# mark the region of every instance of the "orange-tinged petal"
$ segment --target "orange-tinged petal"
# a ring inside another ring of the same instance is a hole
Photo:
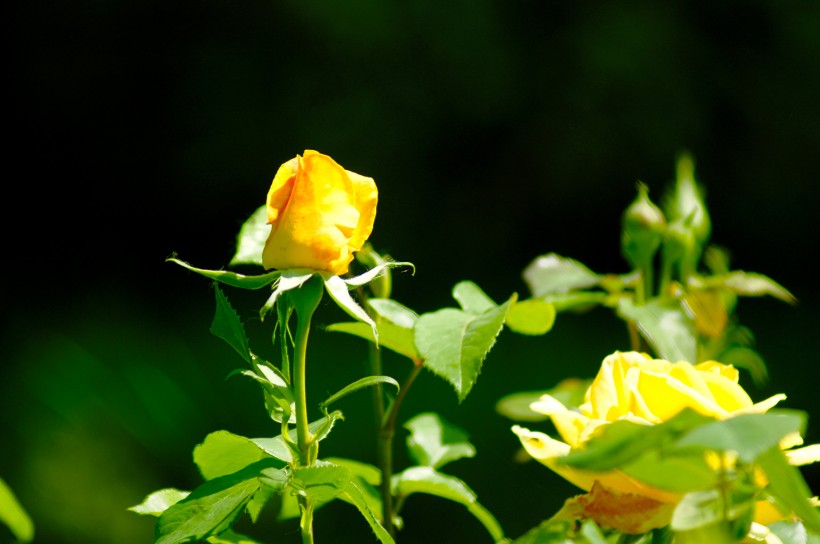
[[[273,180],[267,196],[266,204],[268,224],[274,223],[280,216],[290,198],[299,164],[299,157],[295,157],[280,166]]]
[[[370,233],[375,212],[375,184],[371,179],[356,175],[354,183],[349,173],[328,156],[309,149],[304,155],[284,164],[274,179],[268,197],[268,215],[272,228],[263,252],[264,267],[277,269],[304,268],[327,271],[337,275],[345,273],[353,257],[352,253],[360,248]]]
[[[347,173],[352,182],[355,196],[355,206],[360,215],[359,220],[349,241],[349,245],[352,251],[356,251],[360,250],[372,232],[375,220],[378,197],[378,193],[376,185],[373,179],[353,172],[347,171]]]

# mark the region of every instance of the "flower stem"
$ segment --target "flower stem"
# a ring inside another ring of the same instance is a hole
[[[306,359],[307,343],[310,327],[310,316],[299,316],[296,333],[294,355],[294,394],[297,437],[297,443],[300,454],[299,466],[309,466],[309,451],[312,440],[309,430],[307,410],[306,387]]]
[[[401,388],[398,395],[391,405],[389,413],[382,418],[378,436],[377,460],[382,474],[380,489],[383,508],[383,524],[392,538],[395,534],[395,528],[393,522],[393,516],[399,511],[394,508],[391,482],[393,474],[392,465],[392,450],[395,433],[395,427],[398,411],[409,389],[422,369],[424,365],[422,360],[414,360],[414,366]]]

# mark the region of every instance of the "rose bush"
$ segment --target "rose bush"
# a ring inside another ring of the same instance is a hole
[[[263,264],[266,269],[280,269],[303,268],[329,272],[335,275],[346,274],[354,252],[360,250],[372,231],[375,218],[378,194],[374,179],[345,170],[330,157],[312,150],[306,150],[303,156],[297,156],[281,165],[272,182],[266,201],[267,217],[271,230],[263,250]]]
[[[723,419],[747,413],[764,413],[786,397],[779,393],[755,404],[739,384],[739,373],[733,366],[710,361],[694,365],[686,361],[672,362],[652,358],[645,354],[636,352],[616,352],[605,358],[597,375],[585,393],[583,404],[577,408],[567,407],[550,395],[544,395],[530,406],[535,411],[549,416],[563,441],[554,439],[546,434],[514,425],[513,431],[531,456],[580,488],[589,491],[595,483],[618,493],[644,496],[666,504],[673,504],[680,500],[680,494],[648,486],[621,471],[597,472],[581,470],[558,463],[560,458],[582,447],[600,426],[623,420],[650,425],[667,421],[687,407],[705,416]],[[791,463],[797,465],[818,461],[817,445],[785,452]],[[803,437],[788,436],[781,444],[784,449],[800,445]]]

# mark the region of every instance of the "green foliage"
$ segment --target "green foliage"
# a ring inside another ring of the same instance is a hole
[[[12,491],[4,481],[0,478],[0,522],[4,523],[10,529],[12,533],[19,542],[32,542],[34,535],[34,525],[26,511],[20,504]]]
[[[442,420],[438,414],[432,413],[422,413],[415,416],[403,424],[410,432],[407,438],[407,446],[412,457],[419,465],[439,468],[448,463],[464,457],[473,457],[476,449],[469,443],[467,434],[460,429]]]

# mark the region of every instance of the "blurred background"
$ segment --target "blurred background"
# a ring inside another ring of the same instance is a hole
[[[737,315],[757,335],[756,347],[769,364],[770,383],[756,388],[744,372],[741,379],[755,401],[782,390],[790,396],[784,406],[809,412],[808,440],[820,442],[817,354],[820,301],[814,262],[820,246],[816,207],[820,149],[820,6],[814,1],[557,2],[548,0],[417,2],[214,1],[13,2],[7,22],[7,52],[5,251],[0,363],[0,474],[35,520],[36,543],[151,543],[154,519],[125,511],[155,489],[199,485],[190,450],[210,432],[223,429],[246,436],[276,435],[254,383],[224,377],[243,364],[230,347],[208,333],[214,306],[210,282],[164,260],[174,252],[197,267],[218,268],[228,264],[240,224],[262,203],[278,165],[310,148],[330,155],[346,168],[375,178],[381,195],[372,243],[378,250],[415,263],[418,273],[394,275],[394,298],[421,313],[454,304],[449,291],[458,280],[472,279],[499,302],[514,292],[527,296],[520,271],[537,256],[551,251],[579,260],[597,272],[627,272],[619,247],[620,215],[643,180],[657,202],[674,176],[675,158],[690,150],[713,219],[712,241],[731,250],[733,268],[764,273],[788,288],[800,301],[795,307],[773,299],[742,298]],[[479,454],[445,467],[468,483],[513,538],[550,516],[575,489],[537,463],[516,464],[517,441],[493,405],[511,392],[550,387],[566,376],[592,376],[605,355],[630,346],[621,322],[604,309],[581,315],[562,315],[549,335],[529,338],[503,331],[469,397],[460,405],[450,386],[428,372],[419,376],[399,419],[432,409],[469,432]],[[309,396],[317,402],[365,373],[367,348],[360,340],[321,331],[321,326],[346,317],[328,301],[321,307],[310,347]],[[400,542],[491,542],[483,529],[460,505],[416,495],[407,502]],[[323,445],[321,454],[376,461],[369,397],[364,393],[339,402],[347,417]],[[317,542],[369,542],[370,530],[349,505],[332,503],[316,515]],[[246,530],[269,542],[297,542],[297,525],[266,522]],[[251,327],[265,294],[225,291]],[[405,360],[385,354],[385,370],[402,380],[410,368]],[[408,464],[401,432],[396,440],[396,469]],[[812,466],[803,471],[815,493],[820,492],[820,472]]]

